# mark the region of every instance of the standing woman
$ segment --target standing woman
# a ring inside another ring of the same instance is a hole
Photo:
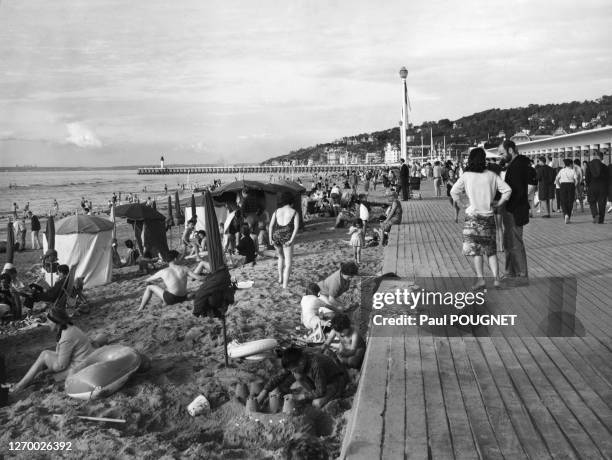
[[[447,189],[447,195],[449,198],[450,202],[453,207],[455,211],[455,223],[458,223],[458,220],[460,208],[458,204],[454,201],[450,194],[452,187],[456,181],[455,170],[449,167],[448,173],[448,177],[446,185]]]
[[[559,190],[560,205],[564,215],[566,224],[569,224],[575,199],[576,189],[578,182],[578,177],[574,169],[572,160],[567,158],[563,160],[565,167],[560,170],[556,177],[555,182]]]
[[[277,252],[278,258],[278,266],[279,284],[280,282],[285,290],[287,287],[292,264],[293,244],[299,228],[299,216],[297,211],[293,209],[293,197],[291,193],[286,191],[281,194],[279,202],[279,207],[272,216],[269,227],[270,244],[274,246]]]
[[[469,154],[467,166],[464,173],[459,177],[450,192],[455,202],[459,202],[461,193],[466,192],[469,202],[466,212],[463,233],[463,255],[472,256],[477,278],[477,282],[472,286],[472,290],[480,290],[486,287],[483,272],[483,257],[487,256],[489,265],[495,279],[494,284],[496,288],[500,286],[497,257],[496,238],[496,230],[494,210],[505,203],[511,195],[511,188],[495,173],[486,169],[486,154],[483,148],[475,148]],[[501,195],[499,201],[494,201],[495,195],[499,191]]]

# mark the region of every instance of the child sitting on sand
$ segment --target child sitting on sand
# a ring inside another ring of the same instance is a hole
[[[323,329],[330,324],[326,317],[343,311],[323,302],[319,297],[320,287],[315,283],[310,283],[306,290],[306,295],[303,296],[300,303],[301,307],[301,323],[310,331],[306,339],[309,343],[322,343],[325,339],[325,335]]]
[[[351,235],[350,245],[354,248],[354,253],[355,263],[359,265],[361,257],[361,249],[364,241],[363,228],[363,224],[360,218],[356,218],[353,224],[350,228],[348,234]]]
[[[338,360],[350,368],[360,369],[363,359],[365,353],[366,345],[365,341],[358,332],[352,325],[348,316],[344,314],[338,314],[333,317],[331,321],[331,326],[332,330],[322,348],[324,352],[328,350],[331,343],[337,336],[339,339],[339,347],[336,353]]]
[[[239,242],[237,246],[237,251],[240,257],[238,263],[238,264],[243,265],[250,263],[255,266],[255,260],[257,256],[257,249],[252,237],[251,236],[251,230],[248,224],[244,223],[241,228],[241,234]]]

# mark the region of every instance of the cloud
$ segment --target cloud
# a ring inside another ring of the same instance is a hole
[[[102,143],[93,131],[83,123],[77,122],[66,123],[68,134],[65,142],[84,148],[97,147],[101,147]]]

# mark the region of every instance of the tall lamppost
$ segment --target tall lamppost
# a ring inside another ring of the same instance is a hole
[[[407,104],[407,89],[406,80],[408,73],[407,67],[402,67],[399,72],[402,82],[402,119],[400,125],[401,159],[407,160],[406,134],[406,130],[408,125]]]

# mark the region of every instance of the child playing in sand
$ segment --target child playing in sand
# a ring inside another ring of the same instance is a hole
[[[327,350],[335,337],[339,337],[339,348],[336,353],[339,360],[348,367],[358,369],[361,367],[366,347],[365,341],[358,332],[352,325],[348,316],[344,314],[337,314],[331,320],[331,326],[332,330],[327,339],[322,347],[323,352]]]
[[[360,264],[361,254],[361,250],[363,243],[364,239],[363,230],[363,224],[360,218],[355,219],[353,224],[350,228],[348,233],[351,235],[350,245],[354,248],[354,256],[356,264]]]

